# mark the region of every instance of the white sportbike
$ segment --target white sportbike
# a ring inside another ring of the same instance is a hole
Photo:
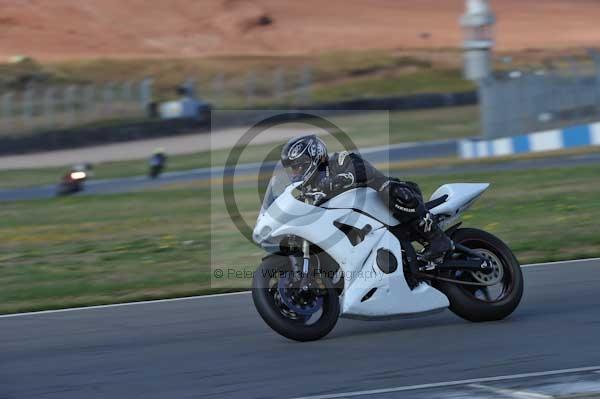
[[[398,222],[381,200],[378,193],[370,188],[357,188],[342,193],[332,198],[301,191],[298,183],[292,183],[282,170],[275,174],[269,183],[253,234],[253,240],[269,252],[254,275],[252,292],[255,305],[260,315],[269,326],[283,336],[297,341],[308,341],[322,338],[333,329],[339,317],[366,319],[384,319],[430,313],[448,308],[464,319],[476,322],[504,319],[515,310],[521,299],[524,285],[520,265],[508,246],[498,238],[482,230],[460,227],[459,217],[490,185],[466,183],[442,185],[433,195],[427,207],[454,242],[455,249],[438,264],[428,263],[420,259],[416,246],[428,244],[416,242],[408,227]]]

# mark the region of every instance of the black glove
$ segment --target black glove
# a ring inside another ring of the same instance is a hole
[[[329,176],[323,176],[319,181],[317,187],[317,189],[327,194],[328,194],[334,191],[334,187],[333,178]]]
[[[334,176],[325,177],[322,181],[322,185],[323,189],[329,192],[333,192],[338,191],[344,189],[348,189],[355,184],[355,179],[353,173],[342,173]]]
[[[321,178],[316,186],[312,188],[313,194],[309,194],[314,196],[314,192],[321,192],[327,196],[337,193],[345,189],[350,189],[354,184],[354,175],[351,173],[343,173],[333,176],[325,176]]]
[[[395,186],[392,191],[392,196],[396,207],[415,209],[419,203],[417,198],[414,192],[409,189],[405,187],[399,186]]]

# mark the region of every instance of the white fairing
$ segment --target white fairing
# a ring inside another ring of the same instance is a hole
[[[289,185],[266,209],[262,208],[253,233],[253,240],[267,249],[289,235],[297,236],[317,245],[329,254],[339,265],[344,274],[345,288],[341,300],[341,316],[364,318],[382,318],[427,312],[448,307],[448,299],[439,291],[424,283],[411,290],[406,281],[403,271],[401,245],[397,238],[388,230],[388,226],[398,224],[380,199],[376,191],[369,188],[361,188],[348,191],[317,207],[299,201],[292,195],[296,185]],[[435,208],[436,213],[454,212],[459,213],[486,189],[488,185],[466,185],[458,184],[444,186],[438,190],[440,196],[447,194],[454,210],[444,204]],[[387,274],[381,271],[377,263],[377,252],[382,249],[390,251],[396,258],[398,265],[394,272]],[[337,222],[369,231],[360,243],[353,245],[345,234],[337,227]]]
[[[346,317],[365,318],[383,318],[401,315],[408,315],[446,308],[449,304],[447,298],[439,291],[424,283],[420,284],[416,289],[411,290],[404,277],[400,244],[396,237],[386,229],[380,229],[384,231],[369,257],[355,277],[346,288],[341,298],[341,315]],[[383,273],[379,268],[376,261],[378,249],[385,249],[395,254],[398,260],[398,267],[395,272],[388,274]],[[372,289],[377,289],[368,300],[362,300]]]
[[[481,194],[489,187],[489,183],[459,183],[455,184],[446,184],[437,189],[431,196],[431,201],[447,195],[446,201],[440,205],[430,210],[432,214],[443,216],[441,226],[443,228],[447,228],[457,220],[461,213],[468,209]]]
[[[359,188],[347,191],[333,198],[322,205],[322,207],[333,209],[337,208],[358,209],[365,213],[370,215],[377,220],[387,225],[392,226],[398,225],[399,223],[392,215],[389,210],[379,198],[378,192],[371,188]]]

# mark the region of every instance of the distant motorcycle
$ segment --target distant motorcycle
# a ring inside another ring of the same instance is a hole
[[[499,320],[511,314],[521,301],[524,284],[520,265],[508,246],[490,233],[477,229],[460,227],[459,216],[488,188],[490,184],[447,184],[440,187],[433,195],[427,207],[454,242],[456,248],[438,263],[430,263],[421,258],[412,244],[414,240],[409,228],[395,219],[372,188],[357,188],[327,199],[323,193],[306,192],[298,183],[292,183],[285,173],[276,173],[269,184],[253,234],[253,240],[272,254],[265,257],[254,275],[252,296],[259,314],[270,327],[283,336],[298,341],[316,340],[328,334],[334,327],[339,317],[366,319],[383,319],[429,313],[447,308],[464,319],[476,322]]]
[[[158,177],[164,170],[166,166],[167,157],[164,152],[157,152],[152,155],[149,161],[149,170],[148,174],[150,178],[154,179]]]
[[[58,186],[57,191],[57,195],[60,196],[68,195],[83,191],[85,182],[89,175],[87,171],[83,170],[73,170],[73,169],[63,176],[62,180]]]

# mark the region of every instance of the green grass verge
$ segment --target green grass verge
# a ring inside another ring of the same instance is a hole
[[[426,110],[393,112],[378,112],[358,113],[354,115],[335,116],[328,118],[348,134],[359,148],[404,142],[450,139],[476,135],[479,129],[478,110],[475,106],[443,108]],[[56,183],[65,171],[65,167],[0,171],[0,188],[14,188]],[[171,156],[169,159],[168,170],[173,171],[224,165],[230,150],[218,150],[211,152],[201,152],[192,154]],[[109,162],[95,165],[95,178],[101,179],[141,175],[146,174],[147,165],[144,159],[137,161]],[[262,161],[264,154],[274,145],[253,145],[244,151],[242,162],[251,162]],[[328,142],[335,148],[333,140],[329,138]]]
[[[0,312],[3,313],[199,294],[247,287],[248,280],[218,281],[211,285],[211,267],[239,269],[256,267],[263,252],[242,238],[233,226],[218,195],[212,196],[206,184],[175,186],[149,192],[99,196],[89,196],[7,203],[0,207],[0,292]],[[471,174],[417,178],[425,192],[429,193],[442,183],[488,181],[493,186],[464,218],[466,225],[486,229],[506,240],[523,263],[600,256],[600,237],[596,230],[596,221],[600,216],[600,165],[582,167],[512,172],[478,173],[475,165]],[[252,224],[259,206],[256,190],[246,185],[238,185],[237,200],[244,217]]]

